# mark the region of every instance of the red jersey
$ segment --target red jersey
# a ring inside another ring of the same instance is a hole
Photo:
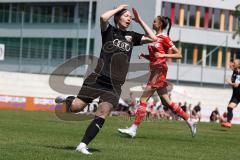
[[[159,52],[161,54],[167,54],[168,50],[174,48],[175,46],[172,41],[168,36],[161,33],[161,34],[156,35],[157,37],[157,41],[149,44],[148,47],[149,52],[149,56],[150,64],[154,64],[153,65],[157,64],[161,64],[166,63],[166,58],[156,58],[155,56],[156,52]]]

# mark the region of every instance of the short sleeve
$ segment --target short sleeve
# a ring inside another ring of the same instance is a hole
[[[169,49],[171,49],[175,48],[175,46],[171,39],[169,37],[165,37],[167,38],[164,38],[164,46]]]
[[[113,26],[110,24],[109,23],[106,30],[101,32],[102,36],[107,34],[109,31],[113,29]]]
[[[132,32],[132,38],[133,36],[132,43],[133,41],[133,46],[137,46],[141,45],[141,41],[143,36],[145,35],[141,34],[140,34],[136,32]]]

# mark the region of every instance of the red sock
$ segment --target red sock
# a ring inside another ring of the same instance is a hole
[[[140,105],[138,109],[137,110],[135,117],[134,124],[136,125],[140,125],[144,117],[146,112],[147,104],[146,102],[140,102]]]
[[[185,120],[188,120],[190,116],[185,112],[184,112],[180,106],[173,102],[170,104],[170,108],[175,112],[181,117]]]

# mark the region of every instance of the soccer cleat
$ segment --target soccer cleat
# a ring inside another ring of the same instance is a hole
[[[227,128],[231,128],[232,126],[233,125],[229,122],[224,122],[220,125],[223,127]]]
[[[197,132],[197,121],[193,119],[192,120],[188,119],[187,122],[188,125],[190,129],[192,136],[193,137],[195,137]]]
[[[87,148],[85,143],[81,143],[77,146],[76,151],[86,155],[92,155],[92,153],[88,151],[88,148]]]
[[[133,139],[136,135],[136,131],[131,130],[133,129],[128,128],[126,129],[118,129],[119,132],[126,135],[131,136]]]
[[[55,103],[60,104],[65,104],[66,110],[68,112],[72,112],[71,105],[72,105],[72,101],[76,98],[73,96],[68,96],[67,98],[60,96],[59,96],[55,98]]]
[[[66,98],[61,96],[59,96],[55,98],[55,103],[60,104],[66,102]]]

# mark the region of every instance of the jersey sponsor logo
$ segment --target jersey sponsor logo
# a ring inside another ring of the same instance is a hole
[[[132,46],[128,42],[117,39],[115,39],[112,41],[106,42],[103,47],[103,51],[106,53],[112,53],[118,49],[121,49],[119,50],[128,52],[130,51]]]
[[[113,42],[113,44],[116,48],[117,46],[120,50],[124,51],[128,51],[126,52],[130,51],[131,47],[131,45],[129,43],[122,41],[118,39],[114,39]]]

